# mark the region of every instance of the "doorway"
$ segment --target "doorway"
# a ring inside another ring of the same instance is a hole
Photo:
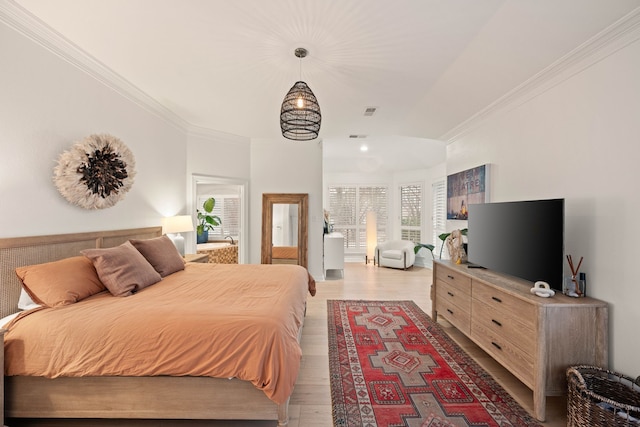
[[[230,237],[238,244],[238,264],[248,263],[248,181],[240,179],[193,174],[192,179],[192,195],[190,205],[192,217],[196,218],[196,210],[202,208],[203,201],[210,197],[215,197],[216,203],[215,214],[220,216],[222,220],[221,227],[215,227],[210,234],[210,240],[212,233],[215,239],[223,240]],[[228,209],[222,209],[226,205]],[[195,235],[194,237],[194,248],[195,246]]]

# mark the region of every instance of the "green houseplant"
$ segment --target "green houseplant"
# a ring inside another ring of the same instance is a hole
[[[432,258],[434,258],[433,253],[433,251],[435,247],[434,245],[428,244],[419,243],[414,246],[414,253],[417,255],[420,250],[420,249],[425,248],[429,250],[432,256]]]
[[[215,206],[215,200],[212,196],[203,203],[202,210],[197,208],[197,243],[206,243],[208,240],[208,234],[209,230],[213,230],[215,226],[219,226],[221,223],[221,219],[216,215],[211,215]]]

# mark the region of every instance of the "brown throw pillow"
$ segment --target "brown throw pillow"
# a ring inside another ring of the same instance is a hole
[[[171,240],[166,235],[156,238],[141,240],[130,240],[131,243],[145,258],[162,277],[164,277],[177,271],[184,270],[185,266],[184,260]]]
[[[136,292],[161,280],[161,276],[133,245],[129,241],[117,247],[100,249],[87,249],[80,252],[92,261],[100,279],[109,291],[115,296],[128,296]]]
[[[83,256],[77,256],[52,262],[15,268],[17,275],[22,282],[25,289],[34,302],[51,307],[69,305],[105,290],[105,286],[101,282],[91,261]]]

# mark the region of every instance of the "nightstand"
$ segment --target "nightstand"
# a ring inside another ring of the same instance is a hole
[[[195,253],[197,254],[188,254],[184,255],[184,257],[185,261],[190,262],[204,263],[208,263],[208,255],[206,254],[199,254]]]

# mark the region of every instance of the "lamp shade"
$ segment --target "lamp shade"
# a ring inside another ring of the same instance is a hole
[[[377,216],[375,211],[368,211],[366,215],[366,233],[367,255],[367,259],[375,260],[375,249],[377,245]]]
[[[320,107],[314,94],[307,84],[302,81],[297,81],[291,88],[286,95],[281,106],[280,118],[280,122],[282,134],[285,138],[293,140],[305,141],[314,139],[318,137],[321,124],[321,116]]]
[[[190,215],[177,215],[179,216],[168,217],[164,218],[163,223],[163,234],[174,234],[176,233],[194,231],[193,220]]]

